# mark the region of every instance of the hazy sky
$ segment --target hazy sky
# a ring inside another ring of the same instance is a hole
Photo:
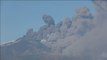
[[[2,1],[1,4],[1,42],[3,43],[8,41],[15,40],[20,37],[24,35],[29,28],[34,28],[35,32],[36,31],[40,28],[40,26],[44,25],[42,18],[42,15],[46,14],[51,15],[54,19],[56,23],[57,23],[62,20],[63,20],[64,17],[68,17],[72,18],[72,17],[75,13],[75,9],[77,9],[79,7],[85,6],[89,8],[89,10],[90,8],[92,13],[94,10],[93,6],[91,5],[93,5],[91,1]]]

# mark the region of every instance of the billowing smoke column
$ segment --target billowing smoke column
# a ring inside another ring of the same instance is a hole
[[[107,9],[106,11],[107,7],[106,9],[107,5],[107,1],[97,0],[94,1],[96,8],[96,12],[97,16],[96,14],[94,21],[95,19],[96,25],[96,26],[93,30],[89,32],[84,36],[74,43],[72,44],[64,50],[63,49],[63,54],[72,57],[70,56],[75,57],[73,60],[107,60],[107,46],[106,48],[107,44],[107,26],[106,28],[107,24]]]
[[[95,0],[93,1],[96,8],[96,15],[94,16],[90,13],[89,9],[85,7],[79,8],[76,12],[75,16],[72,19],[67,17],[68,18],[64,18],[62,21],[55,25],[54,19],[51,16],[47,15],[43,15],[43,17],[42,17],[45,24],[38,30],[40,31],[34,32],[33,29],[29,29],[27,33],[22,37],[16,40],[18,42],[15,42],[4,45],[1,54],[2,52],[2,59],[5,60],[26,60],[28,57],[28,59],[33,60],[107,60],[107,1],[99,0]],[[26,58],[26,59],[22,59],[22,58]],[[65,58],[66,57],[68,58]],[[35,59],[32,59],[33,58]]]
[[[104,23],[107,19],[107,1],[105,0],[97,0],[93,1],[93,2],[96,9],[96,13],[97,12],[95,16],[96,16],[95,20],[96,20],[97,25],[100,25]]]
[[[44,21],[47,25],[55,25],[55,23],[52,17],[48,15],[43,15],[43,17],[42,17]]]

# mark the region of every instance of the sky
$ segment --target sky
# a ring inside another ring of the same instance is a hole
[[[75,15],[75,10],[80,7],[84,7],[84,6],[89,8],[93,14],[94,10],[94,9],[92,5],[93,5],[91,1],[1,1],[1,20],[0,18],[1,22],[1,43],[5,43],[6,42],[15,40],[20,37],[21,37],[26,34],[27,30],[31,28],[33,28],[35,32],[36,31],[40,28],[40,27],[44,25],[44,23],[42,19],[42,16],[45,14],[49,15],[53,17],[55,22],[57,23],[62,20],[65,18],[63,17],[68,17],[73,18],[71,17]]]

